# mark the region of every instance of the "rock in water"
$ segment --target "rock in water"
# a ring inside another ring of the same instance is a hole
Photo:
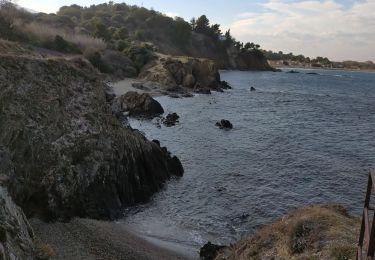
[[[173,126],[178,122],[179,118],[180,117],[176,114],[178,113],[171,113],[167,115],[163,120],[163,124],[167,126],[168,127]]]
[[[225,246],[217,245],[210,243],[212,242],[207,242],[200,250],[200,255],[201,259],[206,260],[214,260],[215,258],[218,254],[221,249],[225,248]]]
[[[133,91],[131,91],[115,99],[112,103],[112,108],[115,114],[119,112],[123,112],[128,111],[130,116],[137,117],[142,117],[151,118],[160,115],[164,113],[164,111],[160,103],[151,97],[149,94],[145,93],[140,94]]]
[[[217,122],[215,125],[219,127],[221,129],[232,129],[233,127],[233,126],[229,120],[222,119],[222,120]]]
[[[250,91],[256,91],[256,89],[252,86],[250,89]]]
[[[220,85],[222,89],[232,89],[232,88],[228,82],[224,81],[220,81]]]
[[[9,192],[17,204],[22,207],[27,216],[39,214],[47,218],[69,218],[75,216],[98,218],[115,218],[122,207],[128,206],[147,201],[152,194],[160,189],[164,182],[174,174],[181,175],[173,158],[155,143],[147,140],[139,131],[123,127],[112,113],[111,106],[106,102],[105,87],[89,63],[80,62],[79,66],[73,61],[5,56],[0,56],[0,147],[8,150],[13,167],[7,182]]]

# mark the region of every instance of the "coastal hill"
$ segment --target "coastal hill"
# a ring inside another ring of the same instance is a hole
[[[375,70],[375,66],[374,62],[370,61],[361,62],[348,60],[340,62],[330,60],[326,57],[319,56],[315,58],[311,58],[303,55],[296,55],[292,53],[284,53],[281,51],[277,52],[269,51],[263,51],[268,61],[272,66],[277,67],[288,67],[315,68],[337,69],[358,70],[369,70],[367,71]]]
[[[0,19],[0,35],[8,40],[16,41],[42,49],[62,53],[66,55],[83,55],[96,67],[103,73],[115,74],[119,78],[137,76],[145,64],[152,60],[156,53],[174,56],[183,56],[212,59],[220,69],[263,70],[272,70],[258,45],[244,44],[235,40],[229,31],[222,33],[219,24],[211,24],[205,14],[189,23],[178,17],[172,18],[159,12],[141,7],[128,5],[124,3],[118,4],[111,2],[87,7],[75,5],[61,7],[56,14],[34,13],[8,5],[2,8],[2,13]]]

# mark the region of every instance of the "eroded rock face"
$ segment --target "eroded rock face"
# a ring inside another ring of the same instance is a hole
[[[162,56],[148,64],[144,68],[140,73],[139,77],[147,81],[156,82],[167,88],[178,86],[181,86],[186,88],[195,89],[201,88],[214,90],[221,89],[220,76],[216,66],[212,60],[206,59],[201,59],[189,57],[174,57],[170,56],[164,57]]]
[[[131,91],[115,99],[112,104],[113,111],[116,113],[127,112],[129,113],[129,116],[138,117],[144,117],[151,118],[163,114],[164,110],[159,102],[152,98],[149,94],[145,93],[140,94],[133,91]]]
[[[75,216],[98,218],[114,218],[121,207],[145,201],[174,173],[168,169],[175,166],[169,164],[171,156],[163,151],[157,144],[149,141],[138,131],[128,128],[123,128],[112,112],[110,105],[106,101],[105,87],[97,77],[91,66],[84,62],[74,61],[70,63],[60,60],[50,60],[22,57],[0,56],[0,144],[8,153],[13,169],[7,176],[8,190],[17,204],[22,207],[27,216],[39,214],[51,218],[69,218]]]
[[[34,253],[34,246],[33,241],[34,233],[25,216],[21,209],[16,205],[8,194],[6,188],[0,186],[0,259],[33,259]]]

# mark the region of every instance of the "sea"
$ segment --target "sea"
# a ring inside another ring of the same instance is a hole
[[[196,95],[191,98],[173,98],[165,96],[155,98],[163,105],[166,114],[175,112],[180,116],[179,123],[172,127],[162,126],[157,118],[151,121],[130,119],[131,126],[141,131],[150,139],[157,139],[181,160],[186,174],[181,178],[174,178],[167,182],[163,190],[155,194],[148,203],[124,210],[124,218],[118,221],[149,240],[194,258],[198,256],[199,248],[208,241],[218,244],[228,245],[254,233],[257,228],[285,215],[293,209],[313,204],[342,204],[352,214],[360,216],[369,170],[375,167],[375,73],[357,72],[334,70],[315,70],[293,69],[299,73],[288,73],[288,69],[280,72],[221,71],[221,79],[227,81],[233,88],[222,93],[214,92],[210,95]],[[228,119],[233,125],[233,129],[225,130],[217,128],[214,123],[222,119]],[[249,91],[252,86],[257,91]]]

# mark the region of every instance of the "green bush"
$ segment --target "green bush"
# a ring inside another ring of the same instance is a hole
[[[135,37],[136,39],[141,41],[144,40],[144,31],[142,30],[137,30],[135,33]]]
[[[48,39],[42,40],[41,40],[37,38],[35,39],[30,39],[30,40],[34,45],[38,46],[52,50],[58,51],[63,53],[67,53],[80,54],[81,50],[74,44],[66,41],[62,36],[58,35],[57,34],[53,40]]]
[[[66,53],[81,53],[80,49],[74,44],[66,41],[64,38],[56,34],[54,42],[55,46],[55,49],[58,51]]]
[[[100,52],[94,49],[90,48],[89,47],[84,53],[85,58],[90,61],[91,64],[101,72],[104,73],[110,73],[112,72],[111,69],[102,59]]]
[[[130,42],[127,40],[119,40],[118,42],[117,40],[116,47],[118,51],[122,51],[125,50],[125,49],[130,47]]]
[[[129,57],[134,63],[136,67],[138,72],[142,69],[144,65],[155,58],[155,55],[151,46],[147,45],[132,45],[123,51],[125,55]]]

